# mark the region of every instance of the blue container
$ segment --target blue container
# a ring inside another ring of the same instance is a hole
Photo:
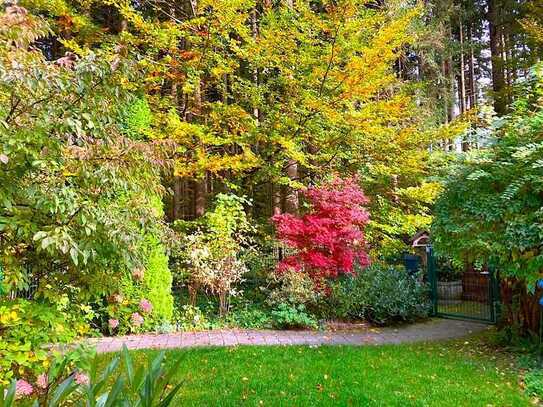
[[[409,254],[404,254],[403,259],[404,265],[407,271],[410,275],[412,275],[418,272],[420,268],[421,260],[420,256]]]

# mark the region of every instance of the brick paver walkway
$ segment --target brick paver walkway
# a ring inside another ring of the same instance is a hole
[[[383,328],[379,329],[371,328],[354,331],[286,331],[264,330],[219,330],[199,332],[188,332],[164,334],[147,334],[118,337],[95,338],[87,340],[87,344],[95,345],[98,352],[111,352],[121,350],[124,343],[130,349],[164,349],[211,346],[264,345],[373,345],[407,343],[423,341],[430,341],[457,338],[487,329],[488,325],[472,322],[438,319],[397,328]]]

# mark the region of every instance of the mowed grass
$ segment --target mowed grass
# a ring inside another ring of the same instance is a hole
[[[310,347],[248,347],[184,349],[167,352],[167,359],[181,358],[181,363],[176,379],[183,382],[182,390],[174,403],[175,406],[326,406],[330,405],[349,406],[522,406],[531,404],[519,387],[519,378],[508,356],[481,348],[477,342],[456,341],[444,343],[368,347],[334,346]],[[155,355],[157,351],[139,351],[133,353],[138,362]],[[104,355],[104,363],[112,355]]]

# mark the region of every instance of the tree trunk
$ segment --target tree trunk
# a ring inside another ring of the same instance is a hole
[[[459,28],[460,52],[460,73],[459,77],[460,79],[459,88],[460,112],[461,114],[465,113],[466,109],[466,91],[465,68],[464,45],[464,37],[462,20],[459,18]]]
[[[219,294],[219,313],[220,317],[224,317],[227,315],[228,311],[228,293],[225,291],[220,291]]]
[[[181,208],[181,203],[184,197],[183,198],[182,178],[174,174],[173,175],[174,191],[172,199],[172,220],[182,219]],[[172,103],[177,111],[179,107],[179,103],[178,84],[175,79],[172,79],[170,94],[172,99]],[[170,11],[172,23],[175,23],[175,18],[176,12],[175,7],[171,7]],[[173,171],[175,172],[175,167]]]
[[[177,176],[174,176],[174,187],[172,203],[172,220],[180,219],[183,217],[181,210],[182,205],[181,204],[183,197],[183,190],[182,185],[183,181],[181,177]]]
[[[282,213],[282,204],[281,187],[277,184],[273,184],[271,185],[272,191],[272,216],[277,215]]]
[[[195,195],[194,193],[195,199],[195,216],[198,217],[204,215],[206,207],[207,195],[207,186],[206,177],[205,176],[197,178],[194,182],[196,184],[194,185]]]
[[[295,214],[298,213],[299,202],[298,193],[296,189],[289,186],[287,192],[285,199],[285,209],[287,213]],[[287,174],[288,178],[292,181],[298,181],[298,164],[294,159],[289,159],[287,166]]]
[[[473,34],[471,26],[469,32],[470,44],[470,48],[469,71],[469,75],[470,81],[469,79],[470,93],[469,97],[470,103],[470,108],[472,109],[476,107],[478,98],[477,97],[477,84],[475,72],[475,60],[473,44]]]
[[[535,293],[529,293],[524,282],[516,279],[503,279],[500,286],[502,309],[502,320],[500,323],[500,328],[509,330],[512,336],[538,336],[540,319],[540,311],[539,299],[543,294],[541,290],[537,289]]]
[[[466,82],[465,73],[466,69],[465,60],[464,35],[464,29],[463,24],[461,19],[459,19],[459,27],[460,53],[460,77],[459,89],[460,109],[461,115],[467,111]],[[469,140],[464,136],[461,145],[461,149],[465,152],[469,150]]]
[[[257,12],[256,8],[253,8],[251,15],[252,37],[256,41],[258,37],[258,27]],[[259,73],[257,67],[252,68],[252,78],[253,86],[258,87],[258,77]],[[258,107],[255,104],[253,107],[253,115],[255,119],[257,127],[259,123],[259,116],[260,116]]]
[[[200,285],[196,282],[192,282],[188,284],[189,302],[190,306],[196,306],[197,300],[197,296]]]
[[[505,81],[505,76],[502,41],[502,37],[503,25],[501,17],[500,8],[503,7],[501,0],[488,0],[488,18],[489,28],[492,70],[492,84],[494,100],[494,109],[499,116],[505,115],[507,110],[505,90],[506,86]]]
[[[455,109],[456,101],[454,65],[452,54],[449,53],[447,57],[445,66],[446,68],[446,73],[448,81],[449,88],[447,104],[447,109],[448,120],[449,124],[455,117]],[[449,27],[449,34],[452,39],[452,31]]]

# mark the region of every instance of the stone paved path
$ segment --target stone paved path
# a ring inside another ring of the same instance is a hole
[[[98,352],[111,352],[121,350],[124,343],[130,349],[164,349],[217,346],[258,345],[373,345],[407,343],[457,338],[488,329],[488,325],[472,322],[441,319],[435,319],[430,321],[397,328],[371,328],[353,331],[286,331],[264,330],[219,330],[199,332],[188,332],[164,334],[147,334],[118,337],[95,338],[87,340],[87,344],[95,345]]]

